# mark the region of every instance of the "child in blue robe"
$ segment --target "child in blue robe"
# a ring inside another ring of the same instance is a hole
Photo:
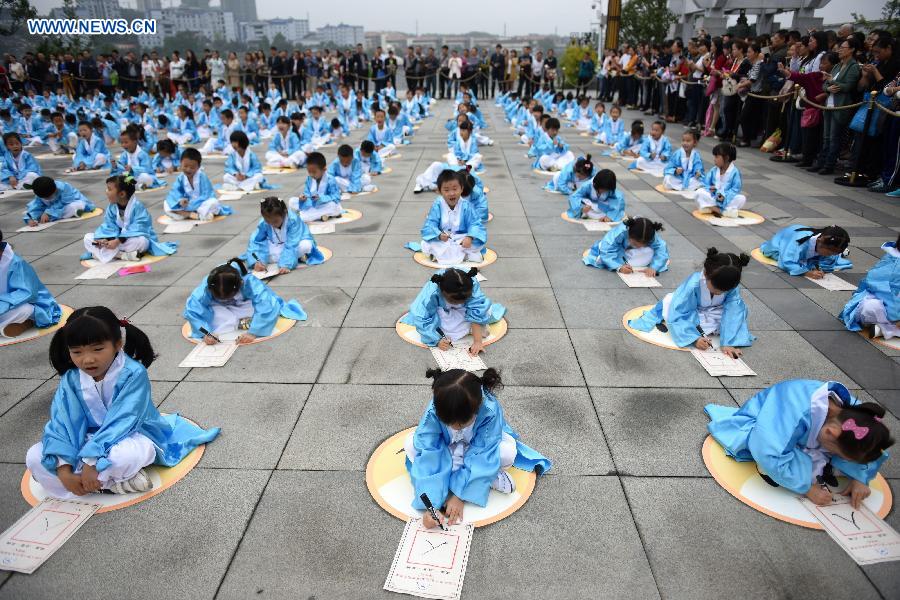
[[[206,141],[200,151],[203,155],[215,153],[223,154],[227,154],[231,152],[230,141],[231,134],[236,131],[242,131],[242,127],[230,109],[224,109],[221,114],[219,122],[216,127],[216,136],[210,136]]]
[[[472,124],[468,121],[463,121],[457,128],[456,134],[446,156],[447,162],[453,164],[466,165],[477,171],[481,169],[482,165],[482,156],[478,149],[478,144],[475,138],[472,134]]]
[[[268,264],[278,264],[280,274],[285,274],[296,268],[301,262],[307,265],[321,264],[325,259],[307,225],[294,211],[290,211],[284,202],[275,196],[265,198],[260,204],[261,218],[255,231],[251,233],[246,253],[240,257],[247,265],[258,271],[265,272]]]
[[[886,339],[900,337],[900,250],[900,235],[897,241],[884,243],[881,248],[886,254],[868,272],[859,285],[856,291],[844,308],[840,317],[849,331],[858,331],[869,325],[872,329],[872,337],[882,337]]]
[[[141,189],[161,187],[165,183],[156,178],[152,162],[148,153],[140,148],[138,140],[140,130],[133,127],[127,127],[120,136],[120,144],[123,150],[116,161],[111,167],[111,176],[122,175],[130,175],[135,181],[136,189]]]
[[[201,169],[202,157],[198,149],[189,147],[183,151],[181,162],[181,171],[168,194],[164,203],[165,213],[175,220],[192,219],[204,221],[212,220],[215,216],[232,214],[232,209],[228,206],[220,204],[213,187],[207,175]]]
[[[767,257],[777,261],[779,268],[793,276],[805,276],[819,280],[826,273],[852,268],[852,262],[842,257],[850,242],[849,234],[842,227],[834,226],[817,229],[795,224],[782,229],[770,240],[763,243],[759,250]]]
[[[682,135],[682,146],[670,156],[663,173],[664,177],[663,182],[665,188],[669,190],[682,191],[694,191],[702,185],[704,180],[704,169],[702,159],[696,146],[700,138],[700,132],[695,129],[688,129]]]
[[[406,464],[414,490],[412,507],[419,510],[425,509],[420,496],[425,495],[437,510],[441,526],[463,522],[465,502],[485,507],[491,488],[506,495],[515,491],[515,483],[505,469],[511,466],[541,475],[552,467],[550,460],[521,442],[506,421],[495,393],[502,385],[500,375],[494,368],[488,368],[481,377],[459,369],[442,372],[436,369],[427,370],[426,376],[432,379],[433,398],[415,430],[405,441]],[[426,511],[422,523],[427,529],[439,526]]]
[[[613,150],[604,154],[616,153],[624,157],[629,157],[638,158],[640,149],[646,138],[644,134],[644,128],[642,120],[635,120],[632,124],[630,134],[623,134],[614,145]]]
[[[27,451],[26,462],[32,476],[50,496],[65,499],[103,491],[119,494],[148,492],[154,486],[145,468],[150,465],[175,466],[195,448],[216,438],[220,430],[216,428],[204,430],[176,414],[161,415],[153,402],[150,380],[146,368],[152,364],[155,354],[148,338],[139,328],[117,317],[107,307],[95,306],[76,310],[65,325],[55,333],[50,345],[50,362],[61,378],[52,402],[50,419],[44,428],[42,440]]]
[[[307,154],[303,149],[300,137],[291,127],[291,120],[285,116],[279,116],[276,121],[276,130],[270,141],[265,157],[267,165],[284,168],[298,168],[304,165],[307,159]]]
[[[739,216],[739,211],[746,203],[747,197],[742,193],[742,181],[740,173],[735,163],[736,157],[736,148],[730,143],[724,142],[715,146],[713,150],[715,165],[706,175],[702,186],[696,190],[695,200],[700,211],[718,216],[733,218]]]
[[[487,196],[484,191],[484,186],[480,179],[473,173],[469,167],[458,171],[461,176],[463,184],[463,196],[462,201],[469,202],[477,216],[481,219],[482,223],[487,223],[490,218],[489,206]]]
[[[664,229],[662,224],[642,217],[634,217],[626,220],[612,229],[599,241],[594,244],[583,259],[584,265],[626,273],[631,273],[635,271],[643,271],[647,277],[651,277],[668,270],[669,255],[666,242],[656,233]]]
[[[229,334],[240,331],[236,339],[240,344],[253,342],[256,338],[271,336],[279,317],[302,321],[307,320],[307,315],[297,300],[285,301],[268,286],[247,270],[243,262],[235,257],[227,263],[214,268],[206,279],[196,287],[187,300],[183,315],[191,325],[191,337],[210,345],[217,343],[218,334]]]
[[[766,482],[805,496],[817,504],[824,505],[832,502],[832,492],[823,484],[837,486],[834,469],[851,479],[850,484],[841,494],[849,496],[851,505],[856,509],[871,492],[868,485],[889,456],[886,451],[894,442],[883,420],[885,409],[874,402],[860,403],[843,384],[834,381],[802,380],[787,380],[765,389],[748,399],[740,408],[708,404],[705,409],[711,420],[708,426],[709,432],[723,447],[728,455],[740,462],[755,461]]]
[[[560,171],[569,163],[576,160],[568,145],[558,133],[560,128],[560,123],[558,119],[552,117],[546,120],[545,130],[540,130],[527,155],[533,159],[532,168],[548,171]]]
[[[182,145],[200,142],[200,138],[193,118],[193,111],[185,105],[179,105],[176,110],[177,118],[173,120],[168,131],[168,137],[173,140],[176,144]]]
[[[95,132],[92,123],[85,121],[78,123],[78,130],[79,140],[76,146],[73,158],[73,169],[77,171],[104,168],[109,166],[110,156],[102,135]]]
[[[10,245],[4,239],[0,230],[0,336],[8,338],[17,337],[32,327],[44,328],[52,326],[59,322],[62,312],[60,307],[52,295],[40,280],[31,265],[15,253]]]
[[[655,121],[651,126],[651,135],[645,138],[639,150],[637,159],[628,168],[639,169],[657,177],[661,177],[672,153],[671,141],[664,134],[666,127],[665,121]]]
[[[603,102],[597,102],[594,107],[594,111],[591,116],[590,123],[588,131],[595,136],[599,135],[606,128],[609,118],[605,111],[605,106]]]
[[[152,161],[153,170],[158,175],[165,175],[177,172],[180,167],[182,151],[175,143],[168,139],[161,139],[157,144],[157,154],[154,155]]]
[[[491,302],[483,292],[475,278],[478,271],[474,267],[465,272],[454,268],[438,271],[422,289],[401,321],[415,327],[424,345],[431,347],[438,347],[442,350],[448,350],[452,345],[471,335],[473,340],[468,353],[476,357],[484,348],[484,337],[487,331],[487,326],[502,319],[507,309],[501,304]]]
[[[569,206],[567,213],[569,217],[574,218],[598,219],[605,222],[618,222],[624,218],[625,205],[624,196],[617,188],[617,183],[615,173],[608,169],[602,169],[595,174],[592,180],[584,182],[578,189],[569,196]]]
[[[447,169],[438,176],[437,187],[441,196],[434,201],[421,230],[422,240],[420,244],[422,252],[440,264],[450,265],[459,264],[465,261],[481,263],[487,232],[480,218],[470,203],[462,199],[464,184],[460,173]]]
[[[354,157],[360,161],[360,165],[363,173],[374,176],[380,175],[383,171],[383,162],[380,156],[375,150],[374,144],[369,140],[362,140],[359,147],[354,152]]]
[[[175,253],[178,246],[177,242],[159,242],[153,227],[153,220],[146,208],[135,195],[136,183],[132,177],[120,175],[111,177],[106,180],[106,192],[109,203],[104,215],[104,221],[95,232],[84,234],[84,245],[87,252],[82,258],[93,258],[102,263],[108,263],[117,258],[132,261],[139,260],[141,255],[148,253],[154,256],[170,255]]]
[[[591,154],[587,154],[586,156],[577,158],[576,160],[569,163],[560,171],[554,174],[550,181],[543,187],[547,191],[569,195],[575,192],[581,185],[594,177],[596,169],[591,160]]]
[[[42,168],[32,154],[23,149],[21,139],[18,133],[12,132],[3,135],[4,145],[7,151],[0,158],[0,191],[13,189],[17,190],[28,189],[36,178],[42,175]]]
[[[354,194],[373,191],[375,187],[371,181],[371,176],[363,171],[361,161],[354,156],[354,150],[350,145],[342,144],[338,149],[337,156],[328,167],[328,174],[332,176],[342,192]]]
[[[747,323],[748,310],[741,296],[739,287],[742,268],[748,264],[750,256],[720,253],[714,248],[710,248],[702,270],[689,276],[674,292],[668,294],[653,307],[640,317],[629,322],[630,326],[640,331],[650,332],[654,328],[669,332],[677,347],[684,348],[692,345],[701,350],[708,350],[713,346],[706,336],[719,333],[721,342],[721,351],[735,359],[742,355],[740,348],[750,346],[755,338],[750,333]]]
[[[92,212],[96,207],[82,193],[67,182],[58,181],[46,176],[41,176],[34,180],[31,191],[36,195],[28,204],[23,219],[26,224],[33,227],[37,224],[80,216],[83,212]]]
[[[382,159],[396,153],[396,146],[402,142],[402,140],[395,140],[394,133],[392,129],[386,124],[386,115],[383,109],[379,108],[374,111],[374,123],[370,128],[366,139],[372,142],[375,146],[376,150]]]
[[[300,196],[289,198],[288,204],[291,209],[299,212],[303,221],[308,222],[327,219],[341,216],[343,212],[341,201],[342,192],[334,177],[326,171],[326,158],[319,152],[313,152],[308,155],[306,166],[308,175],[306,179],[303,192]]]
[[[231,134],[230,142],[231,150],[227,155],[224,168],[223,183],[223,189],[250,192],[257,189],[273,189],[267,181],[262,171],[262,167],[254,152],[249,149],[249,141],[244,131],[236,131]]]

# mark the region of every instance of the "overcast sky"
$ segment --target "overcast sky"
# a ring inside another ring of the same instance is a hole
[[[415,33],[417,21],[419,33],[459,33],[474,30],[486,31],[495,34],[502,34],[505,26],[508,36],[529,33],[554,33],[565,34],[590,30],[590,24],[594,17],[590,0],[505,0],[490,2],[483,0],[452,0],[448,2],[435,2],[431,0],[344,0],[327,3],[299,3],[280,0],[256,0],[259,18],[295,17],[305,19],[309,7],[310,26],[314,29],[323,25],[344,22],[350,24],[364,25],[366,30],[396,30]],[[840,23],[850,20],[850,10],[858,12],[869,18],[878,18],[885,0],[833,0],[825,8],[817,11],[817,16],[823,17],[826,23]],[[61,0],[33,0],[33,5],[44,14],[52,7],[62,5]],[[783,25],[790,24],[790,12],[780,18]],[[549,5],[555,9],[552,19],[545,16]],[[164,0],[165,5],[175,0]]]

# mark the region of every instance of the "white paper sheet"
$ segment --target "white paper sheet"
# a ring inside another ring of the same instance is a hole
[[[122,261],[114,261],[104,264],[99,264],[88,269],[74,278],[77,280],[86,280],[107,279],[115,274],[121,269],[130,265]]]
[[[100,508],[100,504],[76,500],[60,500],[47,498],[29,511],[0,536],[0,569],[30,574],[36,570],[51,556]]]
[[[421,519],[411,519],[406,525],[384,586],[384,590],[426,598],[445,600],[458,600],[461,596],[474,527],[470,523],[451,526],[447,532],[439,528],[425,529],[421,523]]]
[[[718,350],[709,350],[703,351],[695,348],[691,350],[692,354],[711,376],[754,376],[757,374],[745,364],[742,359],[733,359]]]
[[[832,291],[855,291],[857,286],[842,279],[831,273],[825,273],[821,279],[814,279],[806,276],[808,280],[820,286],[825,289]]]
[[[71,217],[69,218],[61,219],[37,225],[33,227],[26,225],[16,230],[18,232],[36,232],[44,230],[57,224],[81,220],[85,219],[82,217]]]
[[[27,189],[12,189],[0,191],[0,199],[5,198],[10,198],[18,196],[27,195],[34,195],[34,191]]]
[[[312,222],[308,224],[310,231],[313,235],[318,235],[334,233],[335,231],[335,222]]]
[[[726,227],[738,227],[748,224],[739,218],[727,217],[712,217],[709,219],[709,223],[715,226]]]
[[[176,221],[167,225],[162,233],[171,234],[186,233],[192,231],[193,229],[198,223],[192,220],[184,220],[180,221]]]
[[[860,565],[865,565],[883,562],[900,560],[900,534],[864,505],[857,509],[851,508],[849,497],[833,494],[831,503],[820,507],[805,497],[797,498],[822,525],[831,538],[836,542]]]
[[[582,224],[586,230],[594,232],[606,232],[611,230],[614,226],[619,224],[614,222],[605,222],[597,220],[582,220]]]
[[[431,351],[440,369],[443,371],[454,369],[461,369],[472,372],[483,370],[487,367],[480,355],[475,357],[469,356],[468,347],[451,347],[448,351],[443,351],[436,347],[432,347]]]
[[[656,278],[646,276],[643,270],[637,270],[631,273],[622,273],[621,271],[617,272],[620,278],[625,282],[628,287],[635,288],[643,288],[662,287]]]
[[[255,269],[250,270],[254,276],[261,280],[264,280],[275,276],[279,274],[280,268],[278,264],[275,263],[271,264],[267,264],[266,267],[267,267],[265,271],[258,271]]]
[[[225,365],[237,349],[237,343],[234,341],[225,341],[213,345],[209,345],[202,342],[195,345],[193,349],[189,354],[178,366],[182,368],[194,368],[221,367]]]

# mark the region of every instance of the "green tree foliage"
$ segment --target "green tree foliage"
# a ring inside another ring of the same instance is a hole
[[[661,42],[667,38],[669,29],[676,19],[676,15],[667,9],[667,0],[629,0],[624,5],[621,12],[620,41],[626,41],[631,43],[652,42]]]
[[[33,18],[37,16],[37,12],[28,0],[0,0],[0,35],[7,36],[14,34],[28,19]]]
[[[559,65],[561,69],[566,85],[575,85],[578,78],[579,64],[583,58],[585,53],[589,53],[596,66],[598,60],[597,49],[593,46],[581,45],[577,43],[570,43],[564,51],[559,61]]]
[[[900,34],[900,0],[888,0],[883,7],[880,22],[874,23],[868,20],[862,15],[858,13],[851,13],[851,16],[859,27],[865,30],[882,29],[889,31],[895,36]]]

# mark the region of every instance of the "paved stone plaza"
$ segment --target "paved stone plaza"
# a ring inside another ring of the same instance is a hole
[[[507,338],[487,348],[485,362],[501,369],[507,386],[500,396],[507,418],[527,442],[555,463],[523,508],[500,522],[475,531],[462,598],[802,599],[900,597],[900,569],[895,562],[860,568],[824,533],[779,522],[739,502],[712,480],[701,459],[708,402],[740,404],[758,389],[789,378],[835,379],[891,410],[887,420],[896,437],[900,432],[900,356],[847,331],[836,317],[851,292],[830,292],[752,261],[742,278],[751,331],[760,338],[744,355],[758,377],[713,379],[688,354],[648,345],[622,330],[622,314],[632,307],[654,303],[700,266],[707,247],[748,252],[785,224],[840,225],[850,231],[853,269],[840,275],[856,284],[881,255],[880,245],[900,232],[900,203],[882,195],[836,186],[828,179],[769,161],[767,154],[738,150],[748,209],[765,215],[766,223],[746,228],[715,228],[691,216],[692,202],[653,190],[659,180],[629,172],[569,128],[563,132],[575,152],[592,152],[599,166],[615,169],[630,213],[663,221],[673,263],[656,290],[627,288],[615,274],[583,266],[580,254],[601,236],[560,219],[566,198],[540,190],[547,178],[535,174],[497,108],[488,100],[483,107],[495,146],[482,148],[492,220],[487,243],[500,259],[484,270],[487,296],[509,307]],[[445,152],[449,104],[442,102],[378,183],[380,192],[344,203],[363,212],[363,218],[316,239],[335,253],[329,262],[270,281],[284,298],[299,298],[310,318],[276,339],[239,350],[225,368],[186,370],[177,366],[192,347],[180,336],[185,298],[214,265],[243,252],[259,217],[256,195],[230,203],[237,214],[178,236],[180,251],[142,275],[76,283],[83,234],[99,226],[100,219],[61,224],[40,233],[19,234],[24,197],[0,200],[0,226],[17,252],[27,258],[60,302],[73,306],[105,304],[146,330],[161,356],[149,370],[158,407],[222,429],[196,469],[174,487],[139,505],[94,517],[33,576],[0,572],[0,599],[120,598],[125,599],[398,598],[382,589],[404,525],[373,502],[365,486],[365,462],[383,439],[417,422],[430,398],[424,371],[434,363],[428,352],[400,340],[393,325],[433,272],[415,263],[403,243],[416,239],[434,194],[413,195],[414,177]],[[29,509],[20,492],[26,449],[40,438],[57,382],[46,357],[50,336],[0,349],[0,531]],[[105,209],[104,175],[69,179]],[[303,184],[299,175],[268,176],[284,198]],[[161,214],[165,189],[139,196],[155,217]],[[900,461],[895,455],[882,470],[900,493]],[[67,160],[43,161],[46,174],[61,175]],[[221,182],[222,160],[204,165],[214,183]],[[677,145],[682,127],[669,127],[668,135]],[[701,142],[707,169],[712,143]],[[900,524],[896,508],[887,519],[896,529]]]

